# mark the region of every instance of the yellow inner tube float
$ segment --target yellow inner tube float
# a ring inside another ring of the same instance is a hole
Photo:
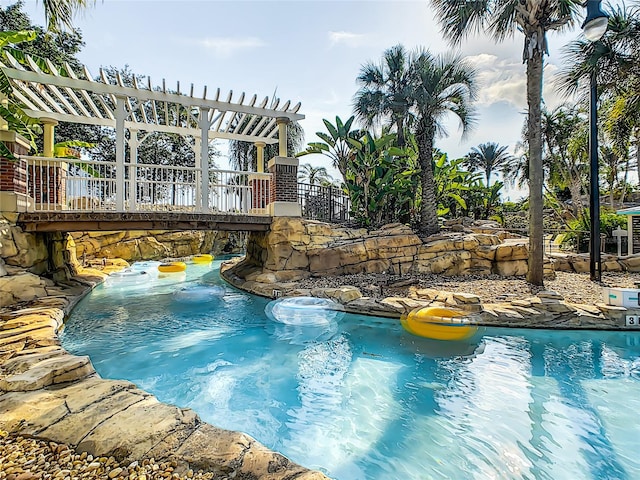
[[[439,340],[447,340],[452,341],[468,339],[474,335],[477,331],[478,327],[470,322],[469,318],[463,316],[462,312],[442,307],[420,307],[401,317],[401,323],[404,329],[410,333],[419,336]]]
[[[214,256],[209,254],[201,254],[193,256],[192,261],[195,263],[209,263],[213,261],[214,260]]]
[[[186,270],[186,263],[182,262],[171,262],[167,263],[159,264],[158,269],[159,271],[165,273],[182,272]]]

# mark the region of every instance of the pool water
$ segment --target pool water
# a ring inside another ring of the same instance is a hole
[[[239,291],[220,281],[217,261],[210,265],[189,265],[186,273],[120,286],[115,282],[98,287],[75,308],[62,334],[63,346],[73,353],[88,354],[101,377],[131,380],[163,401],[194,409],[204,420],[219,427],[243,431],[306,467],[318,469],[338,480],[441,479],[640,479],[640,332],[605,332],[485,329],[467,343],[447,343],[418,338],[404,331],[397,320],[351,315],[321,326],[286,325],[269,320],[263,313],[268,301]],[[216,286],[214,296],[177,298],[176,293]]]

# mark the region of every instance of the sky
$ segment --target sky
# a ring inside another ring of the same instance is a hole
[[[463,138],[457,122],[448,122],[448,137],[436,139],[436,146],[454,158],[463,156],[480,143],[497,142],[513,151],[520,138],[526,106],[525,66],[522,62],[523,37],[520,33],[498,45],[484,35],[473,36],[454,49],[443,38],[428,1],[369,0],[365,1],[273,0],[252,1],[98,0],[94,5],[76,16],[74,23],[82,32],[85,46],[78,56],[94,77],[102,66],[129,67],[134,73],[149,76],[156,87],[165,79],[170,89],[179,81],[183,92],[193,83],[197,94],[207,84],[209,93],[220,87],[222,95],[233,89],[233,102],[245,91],[248,98],[255,93],[260,99],[275,94],[284,101],[301,102],[306,142],[318,141],[315,132],[325,130],[322,119],[348,118],[352,113],[353,97],[357,90],[356,78],[362,65],[370,61],[379,62],[385,49],[400,43],[408,49],[424,47],[436,54],[452,52],[462,55],[477,69],[480,91],[477,102],[478,120],[475,129]],[[544,103],[552,109],[564,101],[552,86],[553,77],[562,65],[562,47],[581,34],[579,25],[564,34],[549,33],[550,56],[546,57]],[[42,1],[26,0],[25,9],[34,23],[44,24]],[[335,179],[340,177],[322,156],[302,157],[301,162],[326,166]],[[506,193],[513,201],[525,195],[524,191],[512,190]],[[3,7],[14,2],[1,1]]]

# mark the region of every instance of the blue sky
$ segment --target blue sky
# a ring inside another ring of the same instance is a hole
[[[316,140],[315,131],[324,130],[321,119],[348,118],[351,114],[353,96],[357,89],[355,80],[361,65],[370,60],[378,61],[385,49],[399,43],[410,49],[423,46],[435,53],[455,51],[466,57],[478,69],[481,88],[477,105],[479,113],[478,124],[472,133],[463,139],[455,121],[449,125],[449,137],[438,139],[435,145],[455,157],[462,156],[479,143],[494,141],[513,149],[520,136],[526,103],[525,90],[525,67],[521,61],[523,38],[521,34],[498,45],[484,36],[474,36],[454,50],[443,40],[428,1],[232,1],[103,0],[77,16],[75,22],[82,32],[86,45],[79,57],[95,76],[100,66],[130,67],[134,73],[150,76],[156,86],[165,78],[169,87],[174,88],[178,80],[183,92],[193,83],[197,93],[207,84],[209,93],[219,87],[225,93],[232,89],[236,100],[243,91],[248,95],[271,96],[275,89],[280,99],[302,104],[301,112],[307,116],[302,122],[307,142]],[[580,34],[579,25],[563,35],[551,33],[549,37],[550,56],[546,57],[544,98],[548,107],[553,108],[562,101],[551,85],[552,77],[562,64],[561,47]],[[42,2],[27,0],[25,9],[35,23],[43,23]],[[302,161],[330,166],[322,157],[305,157]],[[511,192],[514,199],[524,192]]]

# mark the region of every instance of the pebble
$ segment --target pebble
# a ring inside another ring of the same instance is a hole
[[[553,291],[554,299],[562,299],[571,303],[594,305],[603,301],[602,286],[612,287],[633,288],[635,283],[640,281],[640,273],[624,272],[602,272],[602,279],[600,283],[591,281],[588,273],[584,274],[564,272],[557,272],[554,280],[545,279],[543,289],[529,284],[524,277],[503,277],[495,274],[487,275],[446,276],[433,274],[413,275],[369,274],[358,274],[338,276],[313,277],[298,282],[298,288],[308,289],[319,288],[334,288],[346,285],[356,286],[367,295],[377,299],[389,297],[407,297],[410,285],[417,285],[421,288],[431,288],[453,292],[463,292],[478,295],[483,303],[507,302],[513,298],[527,298],[544,291]]]
[[[142,459],[128,463],[128,466],[121,466],[114,457],[94,457],[85,452],[75,453],[71,447],[67,445],[27,438],[0,431],[0,480],[42,480],[53,479],[68,480],[75,479],[102,480],[111,479],[118,480],[122,479],[151,480],[168,478],[182,480],[212,480],[217,477],[211,472],[187,470],[182,477],[174,471],[178,465],[174,462],[157,462],[153,459]]]

